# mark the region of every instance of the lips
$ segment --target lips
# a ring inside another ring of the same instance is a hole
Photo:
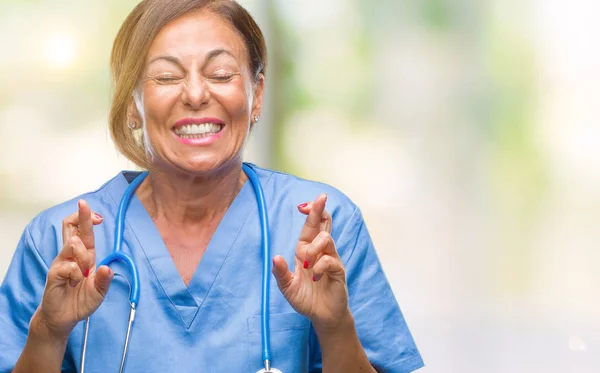
[[[216,118],[185,118],[176,122],[173,131],[178,137],[185,139],[198,139],[212,136],[219,133],[224,128],[224,123]]]
[[[189,124],[181,126],[175,128],[174,131],[179,137],[186,138],[198,138],[210,136],[218,133],[222,130],[223,126],[219,124],[209,123],[204,123],[200,124]]]

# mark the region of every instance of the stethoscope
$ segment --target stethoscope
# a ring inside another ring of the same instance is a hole
[[[282,373],[281,371],[270,366],[271,357],[269,319],[269,297],[271,264],[270,257],[270,237],[268,229],[268,220],[266,203],[262,187],[257,175],[251,167],[244,163],[242,167],[253,187],[259,211],[260,226],[262,237],[261,242],[263,257],[261,316],[262,357],[265,366],[256,373]],[[139,286],[139,274],[136,266],[131,257],[121,251],[122,246],[126,212],[134,193],[137,188],[147,176],[149,172],[143,172],[130,183],[123,195],[118,208],[115,231],[113,253],[106,257],[100,264],[108,266],[115,262],[122,262],[128,269],[131,277],[129,298],[130,310],[125,342],[119,372],[122,373],[125,365],[131,331],[135,316],[140,293]],[[87,342],[90,320],[89,316],[85,321],[85,325],[81,357],[80,372],[84,373]]]

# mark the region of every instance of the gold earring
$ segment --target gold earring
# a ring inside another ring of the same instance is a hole
[[[129,127],[132,131],[133,130],[137,129],[137,122],[133,121],[129,123]]]

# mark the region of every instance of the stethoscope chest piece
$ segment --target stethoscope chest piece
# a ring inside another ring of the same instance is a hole
[[[256,372],[259,373],[282,373],[281,371],[275,368],[271,367],[270,362],[267,358],[264,362],[265,366],[264,368]]]

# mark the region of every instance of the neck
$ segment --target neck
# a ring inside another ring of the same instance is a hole
[[[203,176],[191,175],[187,173],[167,171],[156,169],[150,170],[148,176],[140,186],[137,193],[138,197],[147,210],[153,220],[164,220],[174,225],[183,226],[216,220],[220,220],[239,192],[247,178],[240,163],[210,175]]]

